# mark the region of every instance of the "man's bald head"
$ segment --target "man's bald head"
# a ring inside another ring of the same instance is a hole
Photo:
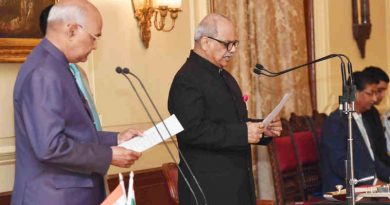
[[[195,44],[193,51],[213,64],[219,67],[225,67],[233,55],[238,45],[238,41],[235,36],[234,26],[230,20],[226,17],[220,14],[213,13],[206,16],[200,23],[196,31],[194,36]]]
[[[202,19],[202,20],[199,24],[195,33],[194,40],[196,41],[200,39],[201,37],[206,36],[213,37],[217,37],[219,29],[219,27],[221,23],[226,24],[230,24],[233,26],[230,19],[223,15],[215,13],[211,13]]]
[[[86,26],[88,19],[92,18],[101,22],[101,16],[99,12],[95,6],[88,1],[84,0],[63,0],[53,6],[48,17],[48,26],[58,23],[77,23],[83,26]]]
[[[102,25],[102,18],[96,7],[88,1],[84,0],[64,0],[52,6],[48,19],[47,33],[46,38],[64,53],[69,62],[74,63],[86,61],[88,56],[92,50],[96,49],[98,39],[101,35]]]

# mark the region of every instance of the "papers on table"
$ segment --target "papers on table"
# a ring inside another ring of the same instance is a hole
[[[279,113],[285,104],[286,102],[289,98],[291,94],[290,93],[286,93],[283,97],[279,103],[273,110],[263,121],[264,128],[265,127],[267,127],[271,122]]]
[[[158,123],[156,126],[149,129],[145,131],[143,136],[139,136],[132,138],[132,139],[121,144],[118,146],[124,147],[128,149],[133,150],[138,152],[142,152],[162,142],[161,135],[164,140],[165,140],[178,133],[179,133],[184,130],[184,129],[178,120],[175,115],[171,115],[171,116],[165,119],[164,122],[169,131],[169,133],[162,122]]]

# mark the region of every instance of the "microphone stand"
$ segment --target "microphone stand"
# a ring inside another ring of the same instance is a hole
[[[355,97],[356,87],[353,82],[352,65],[348,57],[342,54],[339,54],[347,59],[348,63],[349,83],[346,87],[347,93],[346,91],[347,96],[343,96],[344,100],[345,99],[343,112],[348,116],[348,141],[347,152],[346,169],[346,173],[347,197],[346,195],[348,205],[355,205],[356,203],[355,186],[358,182],[354,175],[353,148],[352,124],[352,115],[355,110]]]
[[[341,60],[342,88],[342,96],[339,96],[339,110],[343,112],[347,116],[348,122],[348,133],[347,156],[347,160],[345,161],[346,173],[347,197],[346,195],[348,205],[356,205],[355,192],[355,186],[358,181],[354,178],[353,147],[352,124],[352,113],[355,112],[355,97],[356,87],[353,82],[352,69],[352,65],[349,59],[346,55],[342,54],[331,54],[307,63],[290,68],[284,70],[280,72],[272,72],[266,69],[260,64],[256,64],[253,72],[258,75],[264,75],[268,77],[275,77],[292,71],[302,67],[322,61],[332,58],[337,57]],[[345,65],[343,59],[344,58],[347,60],[348,64],[347,63],[348,69],[349,81],[350,82],[346,83],[346,78]]]
[[[190,184],[187,178],[182,170],[178,165],[178,164],[166,142],[162,136],[162,135],[156,125],[156,124],[147,108],[144,102],[140,96],[133,83],[130,79],[126,74],[128,74],[132,76],[138,81],[146,95],[154,110],[157,114],[159,119],[170,136],[172,136],[161,115],[150,96],[141,80],[134,73],[130,72],[128,68],[124,68],[118,67],[117,66],[116,71],[118,74],[122,74],[129,82],[130,83],[133,90],[135,92],[137,97],[141,103],[144,109],[147,114],[149,119],[153,124],[157,131],[166,149],[175,163],[177,167],[179,172],[183,178],[194,198],[197,205],[199,204],[198,200],[193,189]],[[207,201],[204,192],[195,176],[192,171],[185,158],[182,154],[175,141],[172,138],[172,141],[178,151],[179,154],[191,175],[197,186],[204,200],[205,205],[207,205]]]

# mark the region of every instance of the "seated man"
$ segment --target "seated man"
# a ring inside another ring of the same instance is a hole
[[[373,176],[383,181],[389,181],[390,171],[374,154],[372,138],[372,129],[362,114],[364,112],[370,110],[377,99],[376,84],[378,83],[376,79],[362,72],[353,72],[354,83],[357,90],[355,95],[356,99],[355,104],[355,113],[353,113],[353,125],[352,129],[355,178],[359,180],[363,178]],[[347,159],[348,129],[348,123],[346,115],[337,110],[332,112],[325,122],[322,128],[320,147],[321,147],[321,172],[323,184],[323,192],[327,192],[336,190],[335,185],[341,185],[346,186],[345,180],[346,176],[345,161]],[[363,182],[357,184],[373,184],[374,180]]]
[[[369,125],[373,128],[372,131],[373,146],[375,151],[375,155],[387,166],[390,167],[390,158],[387,153],[385,130],[383,126],[389,124],[388,120],[384,119],[382,126],[381,116],[378,110],[375,106],[373,106],[370,110],[363,113],[363,118],[368,119],[367,121],[372,125]],[[381,68],[373,66],[369,66],[364,69],[363,72],[371,76],[378,81],[376,86],[377,90],[377,99],[375,105],[377,106],[381,103],[385,96],[389,81],[389,77]],[[389,131],[386,132],[389,133]]]

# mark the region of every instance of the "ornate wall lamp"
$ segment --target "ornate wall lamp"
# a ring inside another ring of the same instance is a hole
[[[141,34],[142,41],[145,47],[148,49],[151,36],[150,26],[151,28],[151,21],[154,14],[154,27],[159,31],[169,32],[173,29],[175,25],[175,21],[178,16],[178,12],[182,11],[180,9],[182,1],[180,0],[132,0],[134,9],[135,17],[137,19]],[[166,17],[169,15],[171,19],[171,24],[169,28],[166,27]]]
[[[367,39],[369,39],[371,30],[370,14],[369,7],[369,0],[352,0],[352,7],[353,29],[353,36],[357,43],[360,53],[361,57],[364,58],[365,56],[365,44]]]

